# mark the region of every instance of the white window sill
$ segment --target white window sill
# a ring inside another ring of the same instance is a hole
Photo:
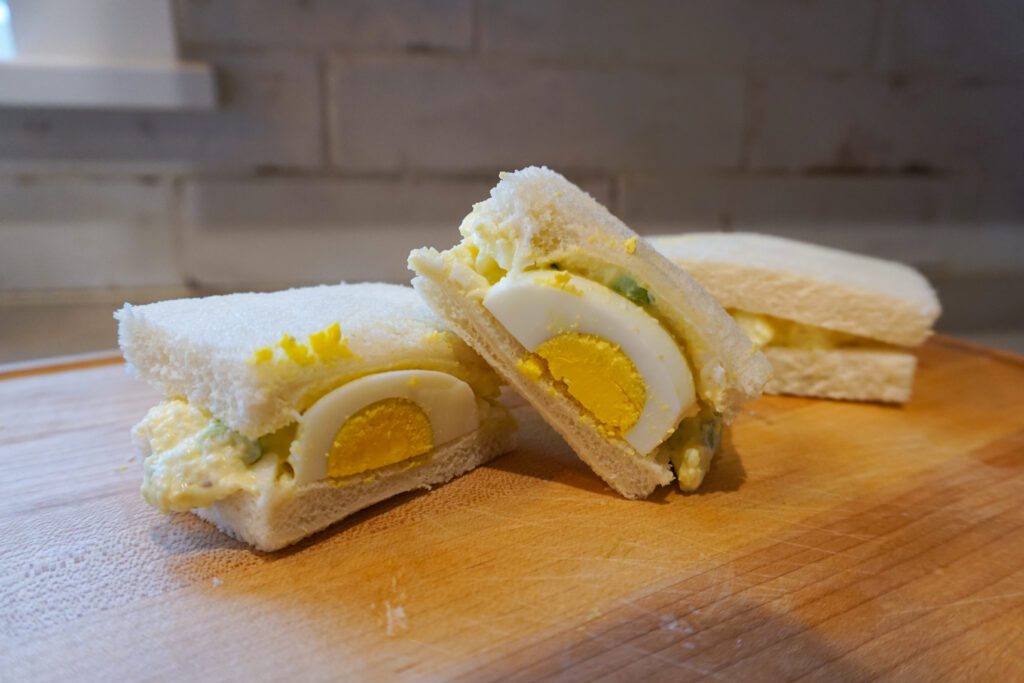
[[[215,85],[212,70],[208,65],[188,62],[177,62],[142,64],[92,64],[76,62],[43,62],[14,59],[10,61],[0,61],[0,107],[84,108],[95,109],[213,109],[216,103]]]

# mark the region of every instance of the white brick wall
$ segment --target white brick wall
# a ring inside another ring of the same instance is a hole
[[[430,49],[469,50],[472,40],[472,0],[314,0],[296,1],[272,0],[255,5],[252,0],[178,0],[177,5],[181,38],[185,43],[254,47],[280,46],[306,48],[375,49]]]
[[[1016,0],[901,0],[892,4],[891,30],[883,47],[885,63],[892,71],[908,74],[950,74],[983,78],[1004,77],[1016,78],[1024,67],[1024,9]]]
[[[626,220],[642,225],[682,225],[688,228],[705,229],[756,229],[789,224],[863,226],[936,225],[948,211],[948,183],[928,178],[814,177],[791,175],[757,175],[725,173],[709,174],[626,176],[622,183],[622,213]]]
[[[1024,172],[1024,136],[1020,135],[1024,114],[1024,88],[1018,85],[931,78],[916,81],[886,80],[870,76],[846,77],[824,77],[797,75],[758,79],[751,93],[749,162],[754,168],[777,169],[825,169],[898,170],[910,167],[995,175]]]
[[[936,277],[1020,270],[1024,247],[1024,231],[1019,224],[1005,221],[993,192],[982,203],[961,201],[980,189],[945,179],[808,178],[791,176],[750,178],[721,175],[694,175],[679,177],[656,176],[624,179],[622,195],[622,218],[644,233],[698,230],[726,230],[767,232],[907,262]]]
[[[217,73],[222,106],[213,112],[120,112],[0,109],[0,298],[56,289],[190,286],[203,290],[363,278],[406,281],[405,252],[424,243],[451,244],[460,218],[485,195],[497,171],[542,162],[564,171],[641,230],[762,229],[908,261],[926,269],[944,296],[948,329],[1024,327],[1024,311],[1009,294],[1024,285],[1024,16],[1019,0],[271,0],[174,0],[185,56],[211,62]]]
[[[860,0],[482,0],[481,44],[484,55],[591,63],[664,65],[711,68],[748,66],[758,69],[800,68],[818,70],[847,70],[865,67],[871,60],[872,26],[876,12],[875,2]]]
[[[88,178],[34,178],[0,177],[0,290],[158,286],[174,285],[180,281],[176,252],[171,226],[172,207],[170,185],[165,181],[129,181]]]
[[[314,57],[285,52],[249,53],[197,52],[194,56],[208,60],[216,67],[221,103],[217,111],[147,112],[16,109],[0,109],[0,158],[9,166],[12,162],[73,161],[85,163],[134,162],[150,164],[154,169],[199,166],[208,167],[269,165],[295,167],[317,166],[322,162],[323,150],[318,78]]]
[[[458,225],[474,203],[485,198],[493,180],[400,180],[288,178],[212,179],[188,181],[183,188],[183,237],[188,280],[218,287],[281,286],[306,283],[363,280],[405,282],[412,278],[405,261],[411,249],[429,244],[444,248],[458,241]],[[580,184],[601,201],[608,201],[607,185],[585,181]]]
[[[738,160],[742,129],[742,80],[735,74],[666,74],[655,72],[405,58],[340,59],[332,63],[332,162],[343,169],[421,169],[494,171],[533,164],[592,169],[625,169],[734,166]]]

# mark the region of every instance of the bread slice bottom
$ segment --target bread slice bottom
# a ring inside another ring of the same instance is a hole
[[[912,353],[886,349],[805,349],[781,347],[769,347],[763,350],[773,367],[773,377],[765,389],[765,393],[864,401],[875,401],[893,403],[904,403],[910,399],[917,358]]]
[[[239,492],[211,506],[192,510],[201,518],[214,524],[224,533],[264,551],[278,550],[327,527],[360,510],[404,492],[420,488],[427,489],[447,482],[514,448],[515,437],[510,416],[503,410],[482,422],[478,430],[435,449],[427,463],[409,468],[407,463],[397,463],[374,472],[372,476],[341,487],[324,482],[308,484],[284,495],[275,492],[273,486],[261,493]]]
[[[525,348],[480,304],[463,295],[460,290],[445,280],[435,280],[419,276],[413,279],[413,285],[432,309],[468,344],[482,356],[562,436],[585,463],[618,493],[629,499],[646,498],[655,488],[672,483],[673,475],[668,465],[648,458],[638,457],[634,449],[621,439],[608,438],[601,433],[597,423],[549,377],[531,378],[518,371],[516,363],[530,356]]]

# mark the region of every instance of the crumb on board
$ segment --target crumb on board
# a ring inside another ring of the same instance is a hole
[[[403,606],[399,605],[393,606],[389,601],[385,601],[386,619],[386,636],[393,637],[408,630],[408,619]]]

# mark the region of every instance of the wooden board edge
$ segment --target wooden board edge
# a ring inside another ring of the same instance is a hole
[[[108,350],[98,352],[40,359],[36,360],[0,365],[0,381],[24,377],[70,371],[123,363],[124,359],[118,350]]]
[[[998,349],[975,342],[943,334],[936,334],[930,338],[926,344],[933,344],[974,354],[987,356],[995,360],[1024,368],[1024,356],[1008,350]]]

